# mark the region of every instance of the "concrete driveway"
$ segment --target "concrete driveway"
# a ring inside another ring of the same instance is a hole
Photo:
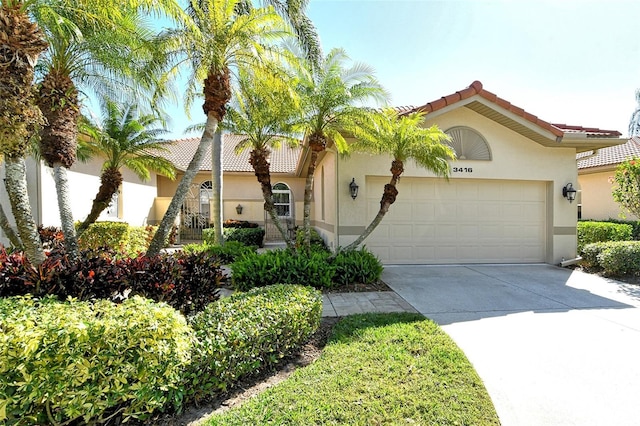
[[[549,265],[500,265],[412,266],[386,266],[382,279],[419,312],[439,323],[466,354],[485,383],[503,425],[507,426],[518,425],[640,425],[640,286],[629,285]]]

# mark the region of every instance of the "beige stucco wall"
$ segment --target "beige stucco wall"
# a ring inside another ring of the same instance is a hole
[[[562,196],[562,188],[569,182],[577,182],[577,172],[575,160],[575,149],[567,148],[546,148],[464,107],[439,115],[435,115],[426,125],[438,124],[441,129],[446,130],[455,126],[469,126],[484,136],[490,147],[493,161],[456,161],[452,164],[460,168],[473,170],[469,172],[453,173],[450,179],[495,179],[543,181],[547,183],[547,263],[558,263],[563,259],[573,258],[576,254],[576,241],[577,203],[570,204]],[[338,160],[337,177],[337,198],[336,209],[339,213],[339,236],[336,243],[343,247],[356,238],[373,217],[367,217],[367,209],[365,197],[358,197],[354,202],[348,194],[348,184],[353,176],[360,187],[360,194],[370,190],[366,188],[367,176],[379,176],[390,177],[389,170],[391,163],[390,157],[355,154]],[[432,177],[433,174],[410,163],[405,165],[405,172],[403,176],[422,177]],[[401,179],[398,185],[399,199],[403,196]],[[382,194],[383,187],[377,190]]]
[[[224,175],[223,184],[223,220],[231,219],[247,221],[264,224],[264,202],[260,185],[253,174],[233,174],[229,173]],[[164,215],[182,175],[180,175],[174,182],[162,177],[158,177],[158,195],[153,206],[153,223],[160,221]],[[272,175],[272,185],[281,182],[287,184],[292,192],[294,203],[294,215],[297,222],[302,221],[302,211],[304,188],[304,179],[287,176],[276,175]],[[210,172],[197,173],[192,185],[196,196],[199,187],[203,182],[212,180]],[[238,214],[236,210],[237,205],[242,205],[242,214]]]
[[[328,150],[316,168],[314,176],[314,202],[312,205],[312,224],[322,237],[329,248],[333,249],[337,247],[337,237],[336,233],[337,225],[337,196],[336,191],[341,190],[343,185],[337,183],[337,156],[334,151]],[[348,183],[343,187],[348,189]]]
[[[614,185],[610,180],[616,172],[612,169],[600,171],[596,173],[587,173],[578,175],[578,189],[580,190],[578,200],[581,206],[582,215],[582,219],[586,219],[605,220],[610,218],[619,219],[638,220],[635,216],[623,210],[618,203],[615,202],[612,196],[612,189]]]

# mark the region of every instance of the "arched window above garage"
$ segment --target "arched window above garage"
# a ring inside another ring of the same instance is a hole
[[[454,149],[459,160],[481,160],[488,161],[492,159],[489,146],[484,137],[472,128],[462,126],[458,126],[450,129],[445,132],[452,139],[447,143]]]

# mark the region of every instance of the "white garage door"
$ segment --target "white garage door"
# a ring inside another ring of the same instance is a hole
[[[546,182],[456,179],[449,180],[429,178],[400,178],[398,198],[374,233],[365,242],[366,246],[380,257],[383,263],[413,263],[436,264],[459,263],[529,263],[545,261],[546,234]],[[368,177],[366,188],[369,219],[374,217],[379,208],[379,202],[384,184],[388,182],[389,178]]]

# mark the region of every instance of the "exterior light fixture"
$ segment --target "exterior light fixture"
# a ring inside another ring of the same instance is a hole
[[[355,180],[355,178],[352,178],[352,180],[350,184],[349,185],[350,194],[353,200],[354,199],[355,200],[357,198],[359,187],[356,183]]]
[[[578,190],[574,189],[572,183],[568,183],[562,190],[562,195],[571,203],[575,200],[577,191]]]
[[[236,207],[236,211],[238,215],[241,215],[243,210],[243,206],[240,204],[239,203]]]

